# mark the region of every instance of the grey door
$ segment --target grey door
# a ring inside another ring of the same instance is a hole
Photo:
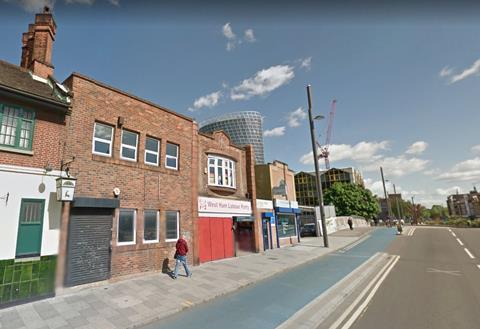
[[[65,285],[71,286],[104,280],[110,278],[111,241],[112,233],[113,209],[91,208],[81,208],[79,209],[73,209],[70,219],[68,238],[68,249]]]

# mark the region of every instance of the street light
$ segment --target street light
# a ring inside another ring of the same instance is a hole
[[[317,144],[315,131],[314,120],[320,120],[326,117],[319,115],[313,117],[312,112],[311,90],[311,86],[307,85],[308,106],[308,110],[310,127],[311,140],[313,152],[315,171],[316,175],[317,195],[318,201],[319,199],[320,216],[322,228],[324,247],[329,248],[328,238],[325,219],[325,215],[323,205],[323,195],[320,176],[318,162]],[[317,237],[319,232],[318,227],[318,220],[316,223]]]
[[[399,203],[396,191],[396,187],[394,183],[391,181],[387,179],[384,181],[392,183],[394,191],[395,199],[396,202],[397,214],[401,220],[402,216],[400,210]]]

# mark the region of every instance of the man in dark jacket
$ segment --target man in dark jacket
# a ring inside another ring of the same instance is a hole
[[[173,279],[177,279],[178,273],[178,271],[180,264],[183,264],[185,271],[187,276],[191,278],[192,274],[188,267],[187,262],[188,245],[184,235],[181,235],[176,244],[176,252],[175,254],[176,262]]]

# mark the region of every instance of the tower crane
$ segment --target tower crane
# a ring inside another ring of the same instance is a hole
[[[332,135],[333,126],[333,122],[336,110],[336,102],[338,102],[334,99],[331,104],[331,109],[329,113],[328,123],[325,142],[323,146],[317,141],[317,147],[319,148],[318,159],[323,158],[325,162],[325,167],[328,171],[330,169],[329,156],[329,149],[331,141]]]

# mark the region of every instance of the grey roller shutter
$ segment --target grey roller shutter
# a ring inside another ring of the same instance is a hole
[[[67,267],[65,285],[71,286],[105,280],[110,277],[110,262],[111,254],[110,249],[113,214],[112,210],[96,209],[91,208],[78,210],[72,214],[70,218],[68,240],[68,250]]]

